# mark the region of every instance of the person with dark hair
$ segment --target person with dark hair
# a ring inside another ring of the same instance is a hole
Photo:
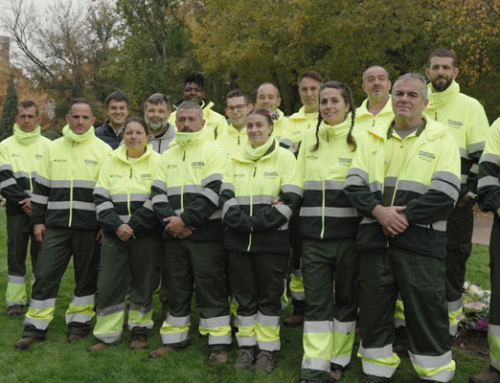
[[[296,161],[292,153],[280,147],[273,133],[273,121],[270,113],[264,109],[257,109],[250,112],[247,117],[247,128],[248,140],[241,151],[231,157],[225,173],[221,194],[222,217],[225,228],[225,246],[229,254],[229,277],[231,290],[238,304],[236,323],[238,330],[236,337],[240,348],[235,365],[235,369],[270,372],[274,369],[276,361],[276,352],[281,349],[280,330],[281,297],[284,291],[283,279],[286,275],[289,250],[289,238],[288,223],[293,213],[300,204],[302,192],[296,171]]]
[[[300,142],[307,131],[308,130],[315,127],[318,119],[318,111],[319,107],[318,100],[318,92],[323,80],[321,75],[313,69],[305,72],[299,77],[298,88],[302,106],[299,111],[289,117],[288,118],[293,141],[296,143]]]
[[[205,80],[204,75],[197,73],[186,76],[183,87],[183,99],[176,102],[174,105],[175,109],[185,101],[191,101],[197,103],[202,108],[205,125],[204,129],[211,134],[205,134],[206,139],[216,140],[221,137],[226,133],[228,127],[226,119],[220,114],[211,109],[216,105],[211,101],[205,98]],[[174,125],[176,119],[176,110],[171,115],[169,122]]]
[[[357,130],[366,131],[378,124],[385,125],[391,122],[394,116],[392,108],[390,95],[391,85],[388,71],[383,66],[375,65],[367,68],[363,73],[363,77],[362,90],[366,93],[367,97],[356,111],[356,126]]]
[[[244,92],[238,89],[236,89],[229,92],[226,98],[227,105],[225,109],[226,115],[230,119],[231,123],[228,128],[227,133],[220,137],[217,142],[229,156],[231,156],[242,149],[247,140],[246,123],[247,114],[254,108],[248,97]]]
[[[91,321],[94,316],[94,298],[96,290],[98,258],[94,251],[95,242],[101,239],[100,227],[96,219],[96,210],[92,195],[101,166],[111,151],[111,147],[95,136],[93,125],[94,119],[90,105],[87,101],[79,99],[72,102],[66,120],[68,124],[63,129],[63,137],[51,142],[45,154],[35,181],[32,203],[31,220],[34,226],[35,237],[42,245],[35,270],[36,280],[33,286],[30,307],[25,317],[23,337],[15,344],[16,348],[23,350],[30,348],[33,343],[44,340],[48,327],[54,316],[56,300],[61,280],[72,256],[75,270],[75,288],[72,301],[66,313],[66,322],[69,330],[68,343],[77,342],[89,334]]]
[[[152,209],[150,197],[151,184],[161,156],[148,144],[149,130],[144,120],[135,117],[127,120],[123,129],[124,145],[113,151],[103,165],[93,194],[96,206],[97,218],[103,229],[104,237],[102,245],[98,280],[97,319],[93,335],[100,341],[88,349],[92,352],[99,351],[108,346],[120,343],[125,317],[125,297],[128,290],[130,293],[130,305],[128,323],[132,340],[129,349],[142,349],[147,347],[147,337],[149,330],[153,327],[152,312],[152,296],[159,283],[159,273],[158,264],[162,253],[161,226]]]
[[[482,153],[489,127],[489,123],[483,107],[477,100],[460,92],[460,86],[455,80],[459,73],[454,52],[444,49],[437,49],[429,56],[429,66],[426,70],[426,75],[431,82],[428,86],[429,104],[425,111],[431,118],[448,126],[459,147],[461,160],[461,187],[458,201],[447,222],[446,291],[450,321],[450,336],[456,336],[458,328],[458,317],[462,312],[462,296],[466,270],[466,264],[472,250],[473,216],[473,207],[475,203],[478,177],[478,163]]]
[[[319,87],[319,103],[320,113],[315,130],[310,129],[305,135],[300,148],[298,159],[299,175],[304,184],[304,199],[299,213],[300,233],[302,240],[302,270],[304,281],[306,301],[303,341],[304,353],[300,378],[302,382],[337,381],[341,379],[343,369],[349,364],[353,348],[358,308],[358,291],[359,259],[356,248],[356,235],[360,220],[359,214],[349,201],[343,190],[343,185],[360,139],[359,134],[354,137],[355,127],[355,106],[350,89],[344,83],[329,81]]]
[[[168,314],[160,330],[163,346],[151,352],[149,358],[159,358],[166,354],[186,347],[190,344],[189,331],[192,294],[196,291],[196,303],[200,315],[199,330],[202,335],[208,335],[208,342],[210,353],[209,359],[211,364],[227,363],[231,334],[229,306],[225,270],[225,255],[219,201],[219,195],[226,156],[217,144],[205,138],[203,112],[199,104],[191,101],[186,101],[177,108],[176,119],[177,130],[174,147],[163,153],[152,185],[151,192],[153,209],[163,228],[164,260],[166,266],[167,288],[170,295]]]
[[[39,251],[41,246],[35,239],[30,218],[34,178],[38,171],[46,149],[51,141],[41,136],[40,119],[36,104],[32,101],[22,101],[18,106],[16,120],[13,129],[13,135],[0,143],[0,187],[2,195],[6,199],[7,232],[8,282],[6,292],[6,302],[8,310],[7,316],[22,316],[27,302],[26,285],[26,260],[29,241],[32,269],[32,277],[34,281],[34,272]]]
[[[376,125],[368,131],[360,142],[344,185],[344,190],[351,203],[363,216],[357,232],[357,248],[360,253],[359,290],[361,345],[359,350],[364,376],[362,382],[389,382],[401,361],[392,348],[395,334],[394,319],[395,303],[399,292],[404,303],[408,341],[408,352],[412,363],[421,380],[447,382],[453,379],[456,365],[452,358],[445,293],[446,220],[458,198],[460,186],[460,162],[458,148],[448,128],[423,113],[428,102],[426,80],[421,74],[409,73],[398,78],[394,84],[391,101],[395,116],[393,121],[386,126]]]
[[[145,101],[143,111],[144,109],[144,117],[149,129],[150,139],[149,143],[153,146],[153,150],[161,154],[168,149],[170,144],[175,139],[175,128],[168,122],[171,114],[171,102],[163,93],[154,93]]]
[[[129,99],[127,98],[126,94],[120,91],[117,91],[112,93],[106,98],[105,103],[107,110],[107,119],[102,126],[95,129],[95,135],[108,144],[114,149],[115,149],[119,146],[122,139],[123,126],[129,114]]]
[[[488,326],[488,333],[489,355],[490,366],[489,370],[478,373],[468,380],[472,383],[496,383],[500,382],[500,146],[500,145],[500,117],[492,125],[489,130],[484,150],[479,163],[478,194],[478,204],[482,211],[494,213],[489,246],[490,260],[490,266],[491,296],[489,309]]]

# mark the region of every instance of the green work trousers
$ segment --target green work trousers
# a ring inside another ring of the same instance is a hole
[[[399,357],[391,350],[395,335],[394,318],[395,304],[399,291],[404,304],[409,355],[414,367],[421,379],[445,382],[451,381],[454,375],[455,365],[451,355],[451,340],[448,334],[448,322],[445,281],[445,266],[444,261],[392,246],[384,252],[362,252],[360,262],[360,323],[362,342],[358,353],[362,360],[363,372],[375,381],[391,378],[400,362]]]
[[[71,304],[66,312],[66,321],[70,333],[74,333],[84,336],[90,332],[90,322],[95,314],[94,310],[97,279],[97,269],[99,261],[98,253],[94,251],[97,231],[63,228],[47,228],[35,270],[36,280],[33,286],[30,307],[24,321],[25,329],[23,335],[38,338],[44,338],[49,324],[54,316],[56,300],[61,280],[73,255],[75,288]]]
[[[328,381],[331,365],[342,368],[348,365],[351,359],[358,307],[359,257],[356,248],[356,241],[353,239],[323,240],[303,239],[302,255],[303,259],[302,267],[307,305],[305,313],[304,332],[303,336],[304,354],[301,373],[301,379],[312,381]]]
[[[120,342],[125,316],[125,297],[128,290],[130,297],[130,304],[128,326],[133,335],[147,335],[149,330],[153,327],[152,314],[152,296],[159,283],[159,262],[162,252],[162,240],[160,236],[155,235],[134,239],[132,238],[125,242],[114,236],[105,235],[101,250],[101,260],[99,269],[97,305],[97,320],[94,330],[94,335],[100,340],[108,344],[115,344]]]
[[[198,242],[185,239],[170,239],[164,241],[164,261],[167,267],[167,288],[170,294],[168,315],[160,331],[162,338],[163,344],[176,348],[183,348],[189,344],[189,330],[192,294],[196,291],[196,304],[200,314],[199,332],[203,335],[208,335],[208,343],[211,350],[227,349],[231,342],[230,315],[225,273],[225,252],[222,242]]]
[[[30,221],[30,217],[26,214],[18,214],[7,217],[7,237],[8,259],[8,283],[6,293],[6,304],[8,307],[16,305],[26,305],[27,300],[26,287],[26,261],[28,246],[30,242],[30,252],[32,267],[32,281],[34,278],[34,272],[38,255],[41,245],[36,239],[33,234],[33,229]]]
[[[494,218],[490,241],[490,266],[491,272],[490,276],[491,282],[491,293],[489,319],[488,336],[488,340],[490,351],[490,365],[498,371],[500,372],[500,220],[497,214],[494,214]]]
[[[288,267],[288,253],[253,253],[229,251],[229,276],[232,293],[239,304],[236,321],[238,329],[236,336],[239,347],[252,347],[258,345],[259,349],[267,351],[279,351],[281,346],[279,331],[280,331],[281,297],[284,293],[286,272]]]
[[[447,222],[447,240],[446,275],[446,296],[450,323],[449,332],[453,336],[457,334],[458,326],[458,317],[462,311],[462,304],[461,300],[463,292],[463,287],[465,279],[467,261],[470,256],[472,249],[473,219],[473,205],[469,205],[462,207],[456,207],[449,216]]]

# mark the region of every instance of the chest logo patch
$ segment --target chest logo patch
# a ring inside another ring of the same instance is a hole
[[[435,153],[432,153],[420,150],[418,153],[418,158],[428,162],[432,162],[436,158],[434,154]]]

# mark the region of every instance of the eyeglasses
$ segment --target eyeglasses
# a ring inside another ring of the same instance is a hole
[[[230,106],[229,105],[228,110],[232,112],[237,111],[243,111],[246,106],[246,104],[238,104],[240,105]]]

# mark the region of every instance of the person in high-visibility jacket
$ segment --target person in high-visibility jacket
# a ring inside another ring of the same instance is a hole
[[[479,101],[460,92],[460,86],[455,80],[459,72],[455,54],[445,49],[438,49],[429,56],[429,66],[426,70],[426,74],[430,81],[428,85],[429,103],[425,111],[430,117],[450,128],[451,133],[459,147],[461,162],[461,187],[458,201],[447,223],[446,290],[450,323],[449,334],[455,336],[458,330],[458,317],[462,312],[462,300],[463,286],[465,279],[467,261],[472,251],[473,217],[473,207],[475,203],[478,175],[478,163],[482,153],[489,127],[489,123],[484,109]]]
[[[87,101],[79,99],[71,104],[66,120],[68,124],[63,129],[63,136],[49,144],[36,177],[32,203],[31,217],[36,238],[42,245],[35,271],[36,279],[32,292],[30,307],[25,317],[23,337],[14,345],[19,349],[24,350],[29,348],[33,343],[44,340],[49,325],[53,318],[60,283],[72,255],[75,269],[75,288],[72,301],[66,313],[66,322],[69,332],[68,339],[69,343],[79,341],[90,333],[90,323],[95,314],[94,310],[98,260],[94,250],[96,239],[100,240],[102,234],[96,219],[96,210],[92,195],[101,166],[112,150],[110,146],[95,136],[92,124],[95,119],[92,114],[91,106]]]
[[[288,224],[293,212],[300,204],[302,192],[296,170],[296,160],[293,154],[281,147],[273,134],[273,121],[270,113],[264,109],[257,109],[250,112],[247,117],[247,127],[248,141],[242,150],[230,158],[224,177],[224,181],[221,191],[222,218],[225,229],[225,246],[229,253],[229,276],[232,293],[239,304],[236,322],[238,329],[236,337],[240,349],[235,365],[235,369],[271,372],[275,366],[275,353],[280,350],[280,321],[281,305],[280,298],[284,291],[284,279],[287,269],[289,249],[289,237]]]
[[[319,90],[319,100],[320,116],[315,130],[309,130],[302,141],[298,156],[299,174],[304,184],[304,200],[299,214],[302,243],[302,270],[306,295],[306,304],[303,340],[304,353],[300,381],[309,382],[340,380],[343,370],[350,362],[355,334],[356,321],[358,310],[358,289],[359,259],[356,248],[356,235],[360,220],[359,214],[349,201],[343,190],[343,186],[360,138],[354,136],[355,126],[355,106],[350,89],[343,83],[331,81],[322,84]]]
[[[147,348],[147,332],[153,327],[152,314],[152,296],[159,283],[159,262],[162,251],[161,226],[152,209],[150,197],[151,185],[161,156],[153,148],[148,142],[149,131],[145,122],[140,118],[135,117],[127,120],[123,129],[124,145],[114,151],[102,166],[94,193],[98,222],[102,225],[104,237],[102,245],[98,282],[97,319],[93,334],[100,341],[88,349],[92,352],[103,350],[106,346],[120,344],[125,316],[125,297],[128,290],[130,294],[130,305],[128,323],[132,340],[130,349],[138,349]]]
[[[360,253],[360,287],[359,294],[361,341],[359,352],[365,377],[362,382],[383,382],[391,378],[400,362],[392,347],[395,333],[394,320],[395,303],[399,291],[404,303],[409,355],[414,368],[422,380],[445,382],[453,380],[456,363],[452,360],[451,341],[448,331],[445,276],[446,238],[446,220],[458,198],[460,186],[460,162],[458,148],[448,128],[422,113],[427,103],[427,91],[425,78],[419,74],[409,73],[398,78],[393,87],[392,104],[395,115],[394,121],[385,127],[379,126],[370,129],[357,150],[346,180],[344,189],[351,203],[363,216],[357,235],[357,246]]]
[[[191,305],[191,299],[195,288],[197,305],[200,315],[199,331],[203,335],[208,335],[209,357],[211,364],[226,363],[228,359],[227,351],[231,342],[230,316],[225,271],[225,256],[219,199],[220,188],[227,155],[223,153],[219,146],[205,137],[212,132],[204,130],[204,122],[202,108],[196,103],[187,101],[178,107],[176,117],[177,132],[174,145],[162,155],[151,189],[153,210],[163,225],[164,253],[163,253],[167,277],[167,288],[170,294],[168,314],[160,331],[164,346],[150,353],[150,358],[158,358],[170,352],[181,349],[189,345],[189,332]]]
[[[490,370],[482,372],[470,378],[470,383],[496,383],[500,382],[500,117],[490,127],[484,150],[479,163],[478,194],[478,203],[481,210],[488,212],[492,212],[494,216],[493,221],[489,247],[490,257],[490,265],[491,295],[489,312],[488,331],[488,338],[490,358]]]
[[[304,72],[300,77],[298,85],[300,98],[303,105],[299,111],[289,117],[289,124],[295,149],[297,149],[304,136],[309,129],[316,127],[318,119],[318,92],[323,80],[319,73],[313,70]],[[291,221],[291,244],[292,248],[290,281],[289,286],[292,299],[292,303],[293,309],[292,313],[283,320],[284,325],[290,327],[297,327],[302,325],[304,317],[304,312],[306,304],[306,300],[301,267],[301,249],[302,247],[299,232],[298,216],[294,216]]]
[[[9,316],[24,316],[24,308],[27,302],[26,285],[26,259],[29,239],[32,270],[32,281],[35,277],[34,272],[40,247],[40,243],[35,239],[29,216],[31,212],[31,198],[33,191],[34,179],[38,171],[46,149],[50,141],[41,135],[40,120],[36,104],[30,100],[19,103],[16,123],[13,128],[13,135],[0,143],[0,187],[2,195],[6,200],[7,226],[8,270],[8,282],[6,292],[6,302]]]

